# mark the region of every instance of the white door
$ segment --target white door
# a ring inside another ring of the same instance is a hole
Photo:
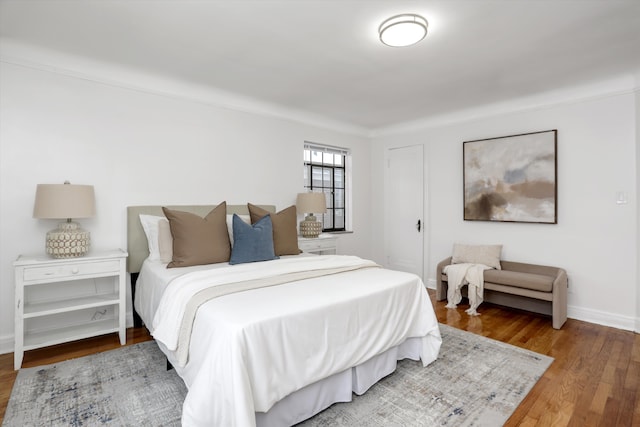
[[[423,145],[387,149],[387,166],[385,178],[385,253],[388,268],[413,273],[423,278],[424,248],[424,219],[423,214],[424,204]]]

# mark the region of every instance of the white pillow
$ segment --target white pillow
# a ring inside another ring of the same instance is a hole
[[[502,245],[471,245],[459,244],[455,243],[453,249],[452,259],[451,264],[465,263],[482,264],[500,270],[501,268],[500,261]]]
[[[170,228],[170,223],[166,218],[162,218],[158,223],[158,242],[160,261],[165,264],[172,262],[173,258],[173,239]]]
[[[233,230],[233,215],[227,215],[226,218],[226,223],[231,244],[232,248],[234,243]],[[251,222],[250,215],[237,215],[239,216],[241,220],[250,225],[251,225]]]
[[[141,214],[140,213],[139,218],[148,241],[149,259],[154,261],[161,260],[158,240],[159,238],[159,221],[161,220],[168,221],[165,217]]]

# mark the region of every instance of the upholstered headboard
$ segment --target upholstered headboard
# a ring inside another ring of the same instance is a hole
[[[149,255],[148,245],[146,237],[139,218],[140,214],[163,216],[162,205],[156,206],[131,206],[127,207],[127,250],[129,255],[127,261],[127,271],[130,273],[138,273],[144,261]],[[217,205],[164,205],[168,208],[183,211],[190,212],[204,217]],[[246,203],[245,205],[227,205],[227,214],[240,214],[248,215],[249,213]],[[275,206],[271,205],[258,205],[262,208],[270,212],[275,212]]]

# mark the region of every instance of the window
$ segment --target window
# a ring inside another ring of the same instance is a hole
[[[350,159],[350,153],[348,149],[306,142],[304,148],[304,186],[307,191],[324,193],[326,197],[327,212],[322,215],[323,231],[327,232],[334,231],[345,231],[348,223],[347,219],[348,211],[348,176],[347,165]]]

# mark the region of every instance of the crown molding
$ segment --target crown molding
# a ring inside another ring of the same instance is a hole
[[[611,97],[640,91],[640,71],[633,72],[586,84],[544,92],[531,96],[513,99],[503,102],[482,105],[477,107],[461,110],[447,114],[438,115],[373,130],[369,133],[369,137],[374,138],[417,131],[432,128],[479,120],[497,116],[552,108],[557,106]]]
[[[579,86],[569,87],[525,97],[475,107],[380,128],[371,129],[336,120],[319,115],[267,102],[204,85],[191,83],[145,71],[53,50],[5,38],[0,38],[0,62],[81,79],[120,88],[199,103],[210,106],[298,123],[350,135],[372,139],[380,137],[484,119],[501,115],[546,109],[561,105],[597,99],[640,91],[640,70]]]
[[[369,133],[368,129],[307,112],[290,108],[200,84],[196,84],[128,67],[40,47],[5,38],[0,38],[0,62],[94,82],[110,86],[172,98],[186,100],[225,109],[279,119],[361,137],[367,137]]]

